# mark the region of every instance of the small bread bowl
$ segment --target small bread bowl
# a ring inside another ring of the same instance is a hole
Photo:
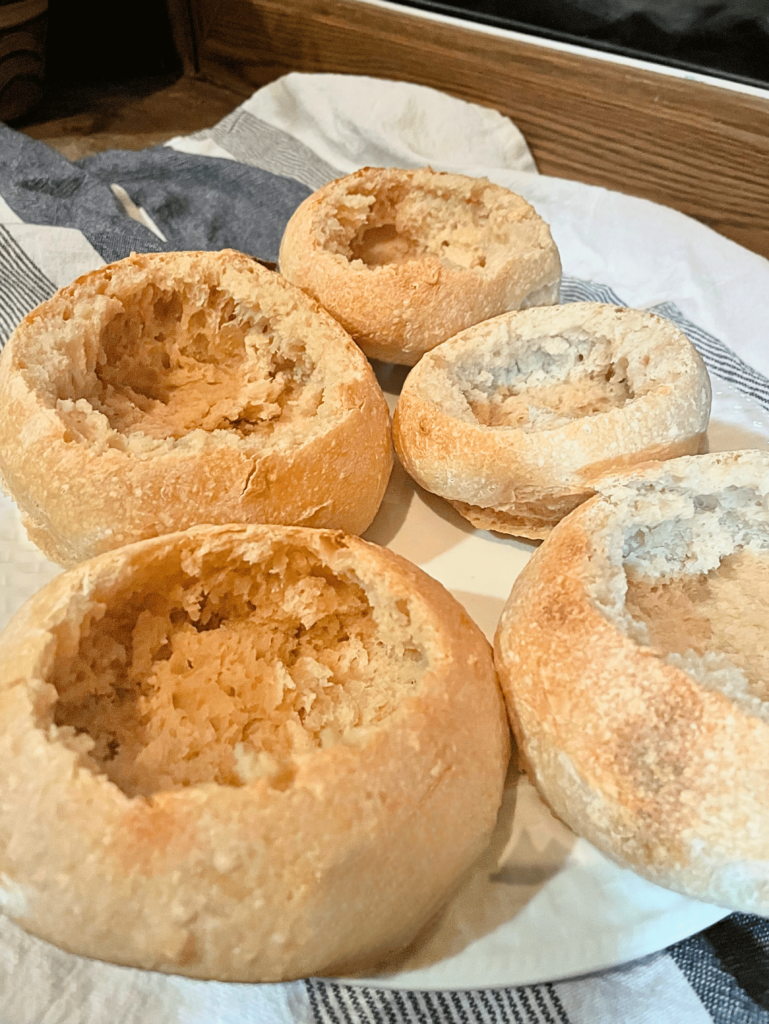
[[[709,377],[700,356],[680,329],[654,314],[596,303],[575,303],[508,313],[467,330],[427,354],[405,380],[394,417],[394,439],[399,458],[410,475],[425,489],[447,499],[476,527],[533,539],[543,539],[557,522],[594,493],[596,481],[604,472],[654,459],[662,460],[703,451],[712,398]]]
[[[342,324],[371,359],[413,366],[425,352],[467,327],[508,310],[558,302],[561,275],[560,258],[547,225],[523,198],[484,179],[424,170],[366,168],[323,186],[299,205],[286,227],[280,250],[280,272],[312,296]]]
[[[363,532],[377,512],[393,463],[386,403],[367,362],[342,328],[302,292],[248,256],[233,251],[137,255],[87,274],[30,313],[13,334],[0,358],[0,479],[18,505],[29,536],[51,559],[67,567],[114,547],[199,523],[272,522]]]

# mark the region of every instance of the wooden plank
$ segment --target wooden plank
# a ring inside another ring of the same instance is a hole
[[[352,0],[192,0],[200,72],[209,79],[245,94],[291,70],[344,72],[419,82],[498,109],[512,118],[525,134],[541,172],[591,183],[648,198],[686,212],[757,252],[769,256],[769,99],[750,95],[424,19],[402,10],[385,9]]]
[[[39,109],[19,130],[31,138],[41,140],[72,161],[109,149],[137,150],[160,144],[174,136],[188,134],[214,125],[234,109],[241,100],[240,95],[190,76],[184,76],[176,81],[159,89],[156,82],[139,79],[106,87],[102,84],[60,86],[54,95],[49,95]]]
[[[192,76],[197,72],[196,35],[189,0],[165,0],[171,24],[175,47],[182,61],[183,70],[185,75]]]

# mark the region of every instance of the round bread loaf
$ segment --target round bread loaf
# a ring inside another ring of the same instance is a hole
[[[601,481],[599,495],[576,510],[555,529],[517,579],[498,628],[495,651],[498,670],[530,777],[558,817],[612,858],[660,885],[724,907],[769,915],[769,470],[769,452],[735,452],[674,460]]]
[[[0,897],[4,911],[27,930],[72,952],[127,965],[227,981],[270,981],[368,967],[410,941],[437,911],[489,840],[500,802],[510,750],[509,729],[488,643],[452,596],[404,558],[340,532],[271,526],[201,526],[111,551],[56,578],[21,608],[0,638]]]
[[[299,290],[249,257],[233,251],[136,255],[86,275],[28,314],[11,338],[0,360],[0,476],[19,506],[29,536],[49,558],[67,566],[124,544],[201,523],[272,522],[363,532],[376,514],[391,470],[392,458],[387,406],[368,363],[343,329]]]
[[[370,358],[413,366],[425,352],[467,327],[509,310],[558,302],[561,272],[560,259],[547,225],[523,198],[489,181],[424,169],[414,170],[367,168],[323,186],[297,208],[286,227],[280,250],[280,272],[319,301],[343,325]]]
[[[562,517],[594,493],[595,480],[606,471],[653,459],[662,460],[703,451],[712,391],[702,359],[682,332],[667,321],[653,314],[596,303],[574,303],[505,314],[461,333],[424,357],[406,379],[395,413],[394,438],[398,455],[409,474],[424,488],[449,500],[475,527],[535,539],[543,538]]]

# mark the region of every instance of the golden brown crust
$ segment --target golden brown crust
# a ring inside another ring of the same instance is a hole
[[[28,931],[74,952],[127,965],[226,981],[272,981],[373,963],[410,940],[446,898],[460,875],[482,850],[494,825],[509,755],[508,728],[487,642],[457,603],[436,582],[393,553],[340,533],[278,527],[197,527],[109,552],[55,579],[20,610],[0,639],[0,894],[5,911]],[[79,737],[55,724],[57,693],[49,683],[94,626],[122,607],[132,586],[162,588],[167,577],[193,579],[228,566],[284,565],[283,551],[308,552],[325,567],[315,581],[333,576],[363,587],[383,642],[398,634],[413,638],[426,668],[390,714],[361,733],[294,757],[291,776],[255,777],[241,785],[200,784],[130,797],[94,766]]]
[[[386,404],[369,366],[343,330],[311,300],[281,278],[240,253],[229,252],[138,255],[84,276],[27,316],[8,343],[0,361],[0,475],[18,504],[30,537],[51,558],[66,566],[126,543],[200,523],[275,522],[363,532],[376,514],[393,463]],[[205,401],[204,385],[191,384],[210,422],[205,429],[173,421],[174,408],[183,422],[184,406],[155,379],[140,380],[141,358],[129,368],[136,380],[114,382],[105,376],[104,345],[113,344],[113,361],[125,357],[125,346],[142,341],[141,317],[148,323],[154,315],[159,326],[175,330],[174,316],[188,316],[184,337],[169,347],[178,373],[211,377],[218,404]],[[212,347],[220,341],[209,331],[208,352],[189,356],[194,317],[218,302],[219,332],[241,322],[240,353],[224,352],[219,385]],[[157,311],[168,307],[182,288],[181,310],[161,324]],[[111,338],[120,317],[126,344]],[[139,408],[157,418],[144,428]],[[245,380],[238,396],[239,366]]]
[[[366,168],[319,188],[298,207],[287,225],[280,251],[280,268],[287,278],[317,299],[343,325],[370,358],[413,366],[423,353],[467,327],[508,310],[558,301],[561,271],[560,260],[547,225],[522,198],[484,179],[420,170]],[[392,226],[392,237],[378,237]],[[476,219],[468,211],[479,211]]]
[[[754,546],[762,559],[769,557],[769,528],[765,513],[756,513],[769,488],[769,457],[763,452],[740,452],[691,458],[646,467],[600,484],[602,493],[582,505],[555,528],[516,581],[496,632],[495,659],[516,737],[531,778],[557,816],[615,860],[663,886],[733,909],[765,914],[769,911],[769,804],[765,782],[769,761],[769,722],[762,701],[753,696],[724,656],[669,656],[652,642],[625,605],[626,592],[640,567],[669,566],[648,583],[697,568],[712,577],[730,551]],[[683,647],[697,642],[683,633]]]
[[[485,508],[460,502],[450,502],[457,511],[477,529],[491,531],[532,540],[541,540],[547,537],[552,529],[552,522],[555,515],[559,519],[568,514],[574,507],[575,499],[571,496],[562,502],[549,504],[530,502],[515,515],[505,511]],[[582,501],[591,496],[590,492],[585,492]]]
[[[710,408],[710,382],[703,362],[685,336],[673,325],[652,314],[594,303],[577,303],[509,313],[471,328],[426,355],[409,375],[401,391],[392,426],[396,451],[407,472],[423,487],[449,500],[474,526],[541,540],[561,518],[594,493],[594,482],[605,473],[650,460],[663,460],[702,452]]]

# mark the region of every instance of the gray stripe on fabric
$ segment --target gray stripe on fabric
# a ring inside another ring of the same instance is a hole
[[[357,1019],[368,1024],[378,1024],[368,1011],[364,1008],[360,999],[358,990],[353,986],[347,989],[352,1004],[359,1016]]]
[[[414,1014],[414,1017],[418,1024],[431,1024],[429,1013],[425,1003],[423,995],[418,992],[408,991],[403,994],[407,1000]]]
[[[324,984],[318,987],[318,992],[321,1002],[330,1018],[336,1020],[349,1024],[349,1015],[336,993],[337,986],[330,984]],[[332,996],[336,997],[333,1000],[335,1005],[332,1005]]]
[[[651,308],[650,310],[671,321],[686,334],[700,353],[708,368],[711,372],[732,384],[738,390],[752,397],[763,406],[769,410],[769,379],[751,367],[719,340],[689,320],[673,302],[667,302]]]
[[[506,1005],[515,1024],[531,1024],[532,1019],[537,1020],[531,1017],[516,990],[506,989],[503,993],[506,1001]]]
[[[343,985],[320,979],[308,979],[306,985],[315,1024],[569,1024],[569,1020],[552,985],[537,985],[518,988],[469,991],[402,991]]]
[[[362,990],[367,1004],[376,1018],[378,1024],[398,1024],[397,1016],[394,1013],[391,1005],[392,999],[392,992],[388,991],[382,991],[370,988],[366,988]]]
[[[490,1024],[505,1024],[504,1018],[500,1014],[498,1008],[492,1002],[487,991],[481,990],[474,994],[480,1002],[484,1008]]]
[[[547,1024],[560,1024],[561,1019],[551,999],[547,986],[541,985],[533,985],[531,989],[532,994],[539,1010]]]
[[[102,234],[129,236],[130,246],[137,252],[158,251],[157,240],[152,232],[129,219],[108,186],[91,175],[82,167],[67,160],[48,146],[0,124],[0,195],[21,220],[29,224],[76,228],[81,231],[102,256],[106,259],[96,239]]]
[[[530,989],[522,988],[510,992],[510,997],[520,999],[523,1009],[526,1014],[526,1022],[536,1022],[536,1024],[541,1024],[541,1017],[532,1005],[529,999],[529,995]]]
[[[449,991],[432,991],[428,994],[439,1007],[434,1019],[442,1024],[467,1024],[467,1015],[462,1004],[465,998],[465,994]]]
[[[328,1006],[328,996],[332,994],[343,1019],[346,1024],[355,1024],[354,1018],[351,1014],[348,1002],[346,998],[343,986],[336,984],[329,984],[322,986],[327,995],[325,1001]]]
[[[433,1011],[433,1015],[432,1019],[441,1024],[454,1024],[458,1019],[451,1014],[446,1012],[447,1009],[444,994],[435,990],[425,994],[426,1001]]]
[[[404,994],[398,991],[393,991],[393,1000],[398,1013],[398,1021],[404,1024],[422,1024],[422,1020],[419,1016],[415,1016],[413,1009],[409,1007],[403,996]]]
[[[460,993],[453,991],[445,994],[449,1001],[446,1005],[447,1019],[459,1021],[462,1024],[470,1024],[467,1012],[467,1004],[469,1001],[465,993]]]
[[[308,187],[293,179],[239,162],[183,153],[161,146],[133,152],[107,151],[82,160],[81,165],[95,179],[108,185],[119,184],[137,207],[143,208],[167,239],[167,245],[162,246],[155,235],[126,217],[126,222],[149,235],[155,248],[174,250],[216,250],[232,248],[268,261],[276,261],[286,224],[298,205],[311,193]]]
[[[236,110],[212,128],[196,133],[192,138],[210,138],[240,161],[282,176],[293,178],[314,190],[331,180],[341,176],[341,172],[328,164],[303,143],[285,132],[272,126],[244,110]]]
[[[320,1006],[319,991],[318,987],[314,979],[307,979],[305,985],[314,1021],[318,1024],[325,1024],[328,1019]]]
[[[491,991],[491,995],[494,999],[500,1011],[504,1024],[510,1024],[514,1021],[517,1024],[522,1020],[519,1013],[513,1007],[512,1010],[509,1001],[502,997],[506,994],[503,990],[496,989]]]
[[[0,346],[4,343],[24,316],[55,293],[56,287],[28,256],[16,240],[4,226],[0,225]]]
[[[556,989],[555,985],[551,983],[547,983],[544,987],[548,994],[551,1003],[556,1013],[558,1021],[562,1024],[569,1024],[569,1019],[564,1008]]]
[[[704,933],[693,937],[669,948],[667,952],[684,976],[715,1024],[769,1024],[769,1012],[753,1001],[736,980],[724,967]]]
[[[610,305],[627,306],[613,291],[610,287],[602,284],[569,277],[563,277],[561,282],[560,293],[560,303],[567,303],[588,301],[593,302],[602,302]]]

